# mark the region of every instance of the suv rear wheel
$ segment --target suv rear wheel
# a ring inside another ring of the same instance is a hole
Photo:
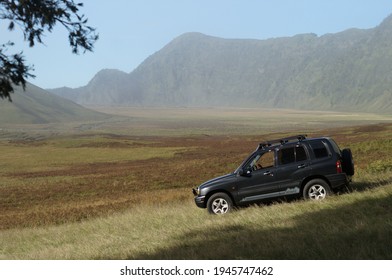
[[[313,179],[306,184],[303,190],[303,195],[305,199],[316,200],[322,200],[324,199],[331,194],[331,191],[329,186],[324,180],[320,179]]]
[[[214,214],[224,214],[232,210],[233,206],[233,204],[231,198],[225,193],[217,193],[215,194],[214,194],[208,199],[207,204],[207,208],[209,213]]]

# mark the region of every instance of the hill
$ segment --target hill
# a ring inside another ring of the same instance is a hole
[[[21,88],[15,88],[15,93],[11,95],[13,101],[12,103],[4,100],[0,102],[0,124],[38,124],[62,122],[95,120],[107,117],[107,115],[87,109],[69,100],[59,97],[31,84],[27,84],[25,93]]]
[[[392,48],[392,15],[375,28],[366,30],[352,29],[334,34],[328,34],[319,37],[314,34],[303,34],[289,37],[264,40],[238,39],[222,39],[198,33],[187,33],[175,39],[159,51],[147,58],[142,64],[129,74],[116,70],[102,70],[84,88],[51,91],[81,104],[92,105],[172,106],[243,106],[280,108],[357,111],[390,112],[392,108]]]

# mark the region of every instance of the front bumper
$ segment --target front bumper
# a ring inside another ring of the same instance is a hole
[[[205,196],[197,196],[193,199],[195,199],[195,202],[198,207],[202,208],[206,208],[205,201]]]
[[[197,189],[192,189],[193,195],[194,193],[195,199],[194,197],[196,205],[201,208],[206,208],[205,201],[205,196],[202,196],[198,195],[198,193]]]

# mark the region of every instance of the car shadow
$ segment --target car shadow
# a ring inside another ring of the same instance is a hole
[[[349,205],[333,208],[326,208],[313,212],[307,212],[294,218],[289,224],[283,227],[270,229],[268,225],[258,225],[256,221],[249,224],[234,222],[230,219],[227,220],[229,224],[223,227],[221,223],[216,225],[212,224],[208,230],[191,231],[175,236],[175,244],[155,252],[141,254],[137,256],[131,255],[135,259],[262,259],[297,259],[301,260],[316,259],[392,259],[392,199],[392,197],[362,199]]]
[[[357,182],[357,181],[352,182],[348,187],[345,187],[341,189],[337,192],[337,194],[341,194],[355,192],[361,192],[376,188],[385,186],[391,183],[392,182],[392,178],[388,177],[383,178],[375,180],[362,180]]]

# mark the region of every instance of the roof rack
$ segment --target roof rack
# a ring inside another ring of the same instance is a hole
[[[288,138],[283,138],[272,140],[267,141],[259,144],[258,149],[263,149],[266,147],[272,146],[274,144],[280,144],[282,145],[287,143],[291,141],[292,142],[297,142],[301,141],[305,139],[307,135],[296,135],[298,136],[286,137]],[[297,141],[292,141],[295,140]]]

